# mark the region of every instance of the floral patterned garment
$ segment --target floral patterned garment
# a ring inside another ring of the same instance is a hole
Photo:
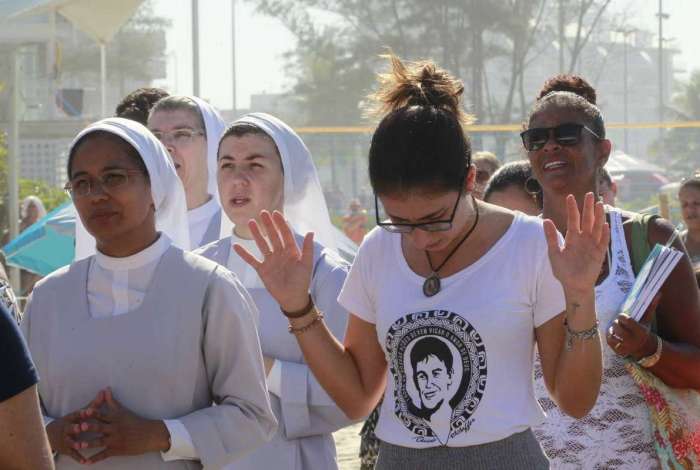
[[[618,356],[603,341],[603,353],[604,369],[601,390],[595,406],[587,416],[580,420],[569,417],[561,412],[550,398],[545,386],[538,356],[535,368],[535,394],[547,416],[545,422],[533,431],[551,462],[551,469],[619,469],[650,470],[660,468],[654,445],[647,405],[636,384],[625,368],[625,360]],[[610,216],[611,232],[611,263],[610,274],[596,289],[596,304],[601,338],[605,337],[606,330],[618,313],[619,308],[634,282],[634,275],[624,235],[620,213],[615,209],[605,206]]]

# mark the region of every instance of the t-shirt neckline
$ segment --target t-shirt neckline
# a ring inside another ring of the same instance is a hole
[[[523,214],[515,210],[513,218],[508,228],[494,244],[480,258],[470,265],[448,276],[444,277],[440,276],[440,280],[443,286],[452,282],[452,280],[468,275],[477,270],[484,264],[488,262],[492,257],[496,256],[501,247],[506,244],[513,235],[516,227],[522,220]],[[425,282],[426,278],[413,271],[409,265],[403,253],[401,243],[401,234],[393,234],[393,247],[394,253],[399,261],[399,269],[413,281],[416,285],[421,285]]]

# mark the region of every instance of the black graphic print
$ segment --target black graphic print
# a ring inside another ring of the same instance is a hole
[[[469,430],[473,421],[472,417],[480,402],[485,390],[487,378],[486,350],[480,335],[465,319],[453,312],[434,310],[410,314],[397,320],[388,330],[386,343],[390,370],[394,379],[394,412],[399,419],[415,436],[417,442],[438,442],[444,446],[453,437]]]

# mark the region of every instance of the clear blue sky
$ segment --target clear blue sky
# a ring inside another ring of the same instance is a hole
[[[284,69],[283,53],[294,47],[294,38],[277,20],[262,16],[253,11],[248,1],[236,0],[237,72],[238,82],[236,86],[239,107],[248,107],[250,94],[282,91],[289,82]],[[231,109],[232,97],[231,34],[231,0],[200,0],[200,44],[201,95],[220,108]],[[190,0],[155,0],[154,5],[157,13],[172,20],[173,26],[168,34],[168,78],[160,84],[166,86],[175,93],[188,94],[192,91],[191,15]],[[697,23],[700,18],[700,0],[664,0],[664,8],[671,18],[665,22],[664,36],[676,39],[674,43],[682,52],[676,61],[677,68],[688,69],[700,69],[700,54],[697,49],[700,42],[700,30]],[[658,0],[614,0],[610,7],[617,12],[627,11],[632,13],[631,25],[656,31],[657,21],[655,14],[658,8]]]

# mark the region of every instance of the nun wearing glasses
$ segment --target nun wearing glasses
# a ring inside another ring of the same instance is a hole
[[[93,253],[48,276],[37,285],[27,307],[22,327],[41,378],[39,391],[57,469],[77,469],[88,463],[99,469],[175,469],[220,468],[252,451],[271,437],[277,425],[268,398],[260,346],[255,321],[257,311],[252,300],[233,274],[208,260],[182,250],[189,247],[185,195],[174,166],[160,142],[143,125],[118,117],[96,122],[78,134],[71,147],[68,160],[69,190],[79,215],[77,240],[81,253]]]

